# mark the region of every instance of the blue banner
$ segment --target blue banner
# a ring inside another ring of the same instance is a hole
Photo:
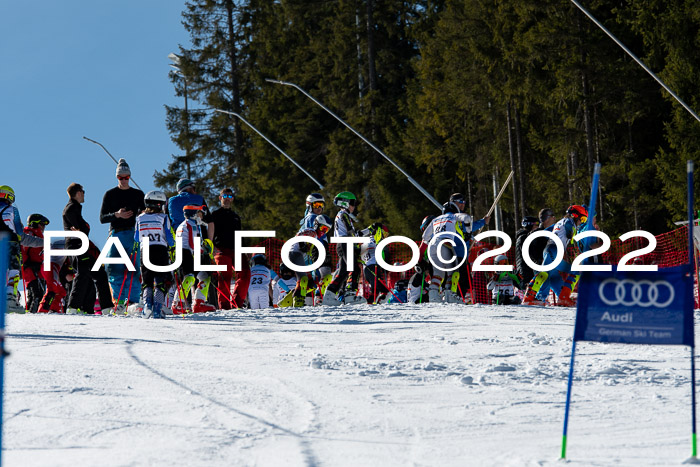
[[[687,265],[661,269],[656,272],[583,272],[579,282],[576,322],[574,336],[574,341],[589,341],[623,343],[665,345],[685,345],[694,347],[693,317],[694,304],[692,267]]]

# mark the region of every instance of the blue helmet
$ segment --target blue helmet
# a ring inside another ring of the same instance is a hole
[[[267,259],[265,255],[263,254],[256,254],[252,257],[250,262],[251,266],[262,265],[266,265],[267,263]]]

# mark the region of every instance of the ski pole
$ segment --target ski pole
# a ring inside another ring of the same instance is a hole
[[[98,145],[104,150],[115,163],[116,164],[118,164],[118,162],[106,148],[100,143],[87,137],[83,136],[83,139]],[[134,177],[130,177],[131,180],[134,184],[139,190],[143,191],[143,190],[133,178]]]
[[[497,204],[500,200],[513,176],[514,172],[512,170],[503,185],[500,191],[496,197],[493,203],[486,216],[484,217],[489,217],[493,212],[496,207]]]
[[[469,265],[468,255],[467,257],[467,261],[468,265],[467,269],[467,273],[469,284],[472,304],[474,304],[475,303],[474,298],[474,290],[472,284],[472,277],[471,279],[472,271],[470,263]]]
[[[127,292],[127,302],[129,301],[131,297],[130,298],[131,288],[133,283],[133,279],[136,273],[136,271],[135,271],[131,273],[131,276],[129,288]],[[137,250],[132,247],[133,250],[135,250],[131,253],[134,259],[137,252]],[[125,269],[125,273],[127,270],[129,269]],[[133,263],[133,258],[132,260],[132,265]]]
[[[425,277],[425,273],[423,270],[422,275],[422,279],[421,284],[420,295],[419,304],[422,304],[423,293],[424,281]]]
[[[29,312],[28,311],[27,303],[28,299],[28,292],[26,284],[24,271],[23,264],[23,258],[21,249],[21,245],[19,248],[19,266],[20,264],[19,270],[22,280],[24,291],[24,305],[25,313]]]
[[[185,297],[181,287],[180,282],[178,278],[178,271],[173,271],[173,277],[175,281],[177,298],[178,299],[180,303],[185,302]],[[175,302],[175,300],[173,297],[173,304],[171,304],[171,309]],[[174,311],[173,309],[173,314],[175,314]],[[184,319],[184,314],[182,316]]]
[[[230,305],[233,305],[236,309],[240,309],[239,308],[233,300],[229,298],[226,294],[224,294],[222,290],[217,287],[216,282],[210,280],[210,284],[214,286],[214,287],[221,296],[225,296],[223,297],[228,301]]]
[[[374,273],[375,272],[371,269],[368,270],[375,276],[375,279],[379,280],[379,281],[394,297],[400,303],[405,303],[399,299],[393,292],[391,289],[389,289],[387,285],[380,279],[378,279],[378,275]]]

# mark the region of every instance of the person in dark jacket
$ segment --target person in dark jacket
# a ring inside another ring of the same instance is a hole
[[[97,271],[91,271],[97,258],[95,251],[99,254],[99,249],[92,242],[86,253],[73,257],[73,265],[76,274],[68,302],[66,314],[77,314],[82,313],[93,314],[94,310],[85,303],[90,287],[93,283],[96,287],[102,313],[110,312],[113,305],[106,273],[103,266]],[[63,212],[63,226],[65,231],[79,231],[88,236],[90,231],[90,226],[82,216],[82,205],[84,201],[85,191],[79,183],[72,183],[67,190],[70,199]],[[81,245],[80,239],[73,237],[67,237],[66,242],[66,249],[78,249]]]
[[[539,237],[532,242],[529,249],[530,256],[533,262],[537,264],[542,264],[544,254],[544,250],[549,240],[549,237]],[[538,217],[540,222],[539,227],[531,232],[532,233],[544,230],[551,231],[556,221],[553,211],[549,208],[545,208],[540,211]],[[524,280],[523,283],[527,283]]]
[[[100,222],[104,224],[110,223],[110,237],[118,238],[135,268],[134,272],[129,272],[123,264],[110,264],[106,266],[106,270],[111,288],[113,301],[125,308],[130,303],[138,302],[140,297],[139,248],[135,248],[134,237],[134,232],[136,217],[145,210],[144,193],[140,190],[129,186],[131,173],[130,168],[124,159],[120,159],[116,168],[117,186],[107,191],[104,195],[100,212]],[[118,251],[115,246],[111,246],[107,257],[119,257]]]
[[[524,242],[528,235],[538,227],[538,219],[532,216],[525,216],[521,221],[522,229],[516,232],[515,253],[516,271],[522,279],[521,283],[527,284],[532,278],[534,274],[532,268],[525,263],[522,251]]]
[[[234,241],[235,232],[242,229],[241,217],[231,208],[235,198],[232,188],[224,188],[220,193],[220,207],[211,213],[208,226],[208,237],[214,244],[215,261],[217,265],[226,265],[226,271],[218,272],[218,300],[220,309],[229,309],[233,306],[241,309],[247,296],[250,279],[250,267],[246,259],[242,258],[240,271],[236,271],[236,280],[232,297],[230,284],[233,276],[235,256]]]

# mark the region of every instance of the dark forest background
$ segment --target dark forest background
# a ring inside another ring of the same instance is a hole
[[[523,215],[535,215],[545,205],[562,214],[568,205],[587,203],[594,163],[602,163],[598,221],[611,237],[636,228],[661,233],[686,216],[685,160],[699,160],[700,124],[572,3],[565,0],[334,0],[194,0],[186,3],[182,24],[191,35],[191,48],[179,47],[179,71],[170,73],[177,95],[183,97],[183,107],[167,107],[167,127],[180,150],[165,171],[155,173],[156,184],[172,194],[178,178],[191,177],[213,205],[221,187],[232,186],[237,194],[235,206],[248,229],[276,229],[282,237],[294,235],[304,210],[304,197],[319,188],[264,140],[235,118],[212,110],[219,109],[240,113],[326,186],[327,207],[337,192],[348,190],[359,196],[362,225],[382,220],[393,233],[417,238],[420,219],[438,210],[401,173],[308,98],[292,88],[265,82],[268,77],[298,84],[382,149],[441,203],[456,191],[469,196],[468,211],[479,219],[493,202],[494,176],[499,186],[512,169],[516,173],[500,204],[506,233],[514,233]],[[581,3],[696,111],[700,108],[700,11],[695,0],[586,0]]]

